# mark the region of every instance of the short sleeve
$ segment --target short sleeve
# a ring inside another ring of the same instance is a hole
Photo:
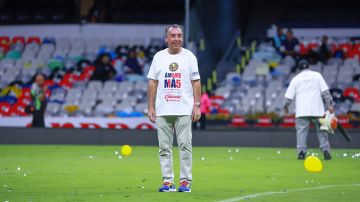
[[[293,100],[295,97],[295,87],[294,80],[292,80],[289,85],[287,89],[285,94],[285,98]]]
[[[196,58],[191,52],[190,61],[190,76],[191,80],[199,80],[200,78],[200,76],[198,68],[198,63]]]
[[[325,81],[323,77],[319,74],[320,86],[320,91],[323,92],[327,90],[329,90],[328,86]]]
[[[151,64],[147,77],[148,79],[157,80],[158,80],[156,72],[157,66],[157,55],[155,55]]]

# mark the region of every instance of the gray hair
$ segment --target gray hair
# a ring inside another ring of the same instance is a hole
[[[165,37],[166,37],[170,28],[179,28],[183,34],[183,29],[181,25],[176,24],[172,24],[172,25],[167,26],[165,30]]]

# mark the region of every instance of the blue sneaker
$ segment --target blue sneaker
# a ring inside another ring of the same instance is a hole
[[[170,182],[164,182],[162,187],[159,188],[159,192],[176,192],[176,188],[174,184]]]
[[[191,192],[191,186],[189,182],[185,180],[184,180],[180,182],[180,186],[178,190],[180,192]]]

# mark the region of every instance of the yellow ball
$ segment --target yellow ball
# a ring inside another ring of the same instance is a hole
[[[323,168],[321,160],[318,157],[314,156],[310,156],[305,159],[304,164],[305,169],[309,172],[321,172]]]
[[[121,148],[121,152],[122,156],[130,156],[132,152],[132,147],[129,145],[123,145]]]

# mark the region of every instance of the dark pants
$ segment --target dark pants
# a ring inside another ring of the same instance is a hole
[[[193,129],[195,130],[199,128],[202,130],[205,130],[206,126],[206,115],[205,113],[201,113],[201,119],[200,117],[199,121],[193,123]]]
[[[32,127],[34,128],[35,127],[44,128],[45,126],[44,116],[44,112],[39,110],[35,110],[33,113]]]

